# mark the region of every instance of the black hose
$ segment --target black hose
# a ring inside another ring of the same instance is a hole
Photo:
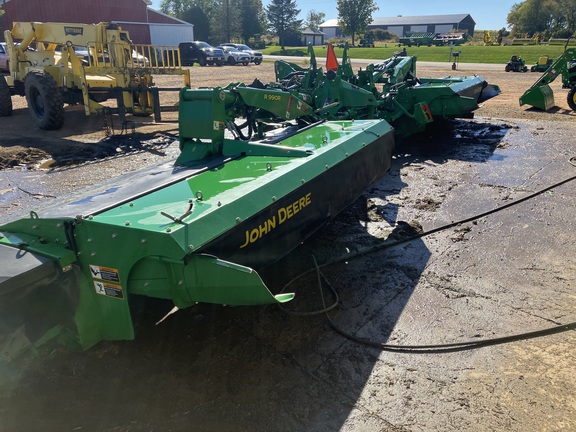
[[[424,232],[415,235],[404,239],[389,243],[343,258],[319,266],[313,256],[314,267],[300,274],[291,280],[282,288],[281,292],[285,291],[292,283],[311,272],[316,271],[318,285],[322,301],[323,309],[316,311],[298,313],[281,308],[283,311],[292,315],[310,316],[324,313],[332,329],[342,336],[354,342],[381,350],[402,353],[411,353],[428,354],[453,352],[473,349],[540,337],[576,329],[576,322],[573,322],[535,331],[501,337],[443,344],[409,345],[394,345],[377,342],[357,337],[339,328],[332,320],[328,312],[336,307],[339,302],[339,296],[322,272],[321,268],[343,262],[348,262],[382,250],[386,249],[451,228],[458,225],[476,220],[498,212],[538,196],[552,189],[567,183],[576,179],[575,175],[520,199],[483,213]],[[336,299],[332,305],[326,308],[322,286],[322,279],[326,283]],[[573,164],[574,157],[568,162]]]

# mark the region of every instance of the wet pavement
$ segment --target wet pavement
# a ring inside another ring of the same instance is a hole
[[[346,339],[331,328],[324,314],[309,314],[335,302],[332,286],[340,300],[329,316],[340,330],[372,342],[405,346],[477,341],[576,322],[575,190],[573,181],[552,189],[518,205],[388,249],[384,243],[429,231],[503,206],[576,174],[570,159],[576,155],[575,124],[477,119],[399,143],[391,171],[366,191],[352,206],[318,231],[310,240],[262,275],[275,292],[302,273],[314,269],[314,259],[322,267],[324,304],[315,270],[306,274],[287,287],[298,296],[282,310],[276,307],[230,308],[203,305],[173,314],[159,325],[154,324],[171,309],[170,303],[140,299],[133,308],[137,332],[136,341],[103,342],[83,354],[58,350],[26,369],[2,370],[11,380],[0,395],[0,423],[5,430],[198,431],[317,431],[564,431],[576,430],[576,377],[573,360],[576,335],[573,331],[474,349],[409,352],[382,350]],[[119,161],[110,160],[51,173],[1,172],[12,181],[15,197],[41,203],[66,185],[87,186],[94,176],[112,175]],[[164,148],[166,158],[176,149]],[[35,416],[17,415],[25,409]]]

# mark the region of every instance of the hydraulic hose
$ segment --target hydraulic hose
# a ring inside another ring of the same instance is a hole
[[[300,274],[285,284],[281,291],[282,293],[292,284],[309,273],[315,271],[323,308],[317,311],[303,312],[288,311],[284,306],[278,306],[286,313],[299,316],[311,316],[321,314],[325,315],[332,329],[342,336],[354,342],[384,351],[389,351],[401,353],[410,353],[429,354],[453,352],[474,349],[517,341],[531,339],[576,329],[576,322],[556,326],[535,331],[493,338],[441,344],[409,345],[396,345],[377,342],[355,336],[343,330],[335,324],[328,313],[338,305],[339,299],[337,292],[324,275],[320,269],[339,263],[349,262],[379,251],[387,249],[436,233],[440,232],[461,224],[468,223],[504,210],[536,197],[550,190],[572,181],[576,179],[576,175],[568,178],[517,200],[496,208],[459,221],[450,223],[403,239],[377,246],[368,250],[338,259],[322,265],[318,265],[315,257],[313,256],[314,267]],[[322,286],[322,280],[326,283],[335,299],[331,306],[326,306]],[[572,157],[568,162],[576,167],[576,158]]]

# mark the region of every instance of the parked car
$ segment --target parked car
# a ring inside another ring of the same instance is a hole
[[[134,65],[134,66],[141,67],[148,67],[150,66],[150,62],[148,58],[144,55],[142,53],[138,52],[134,49],[132,52],[132,58]]]
[[[230,65],[242,64],[246,67],[251,61],[251,57],[249,53],[240,50],[234,47],[230,46],[219,46],[224,52],[226,62]]]
[[[213,65],[222,66],[225,62],[225,58],[223,50],[220,48],[215,48],[203,41],[192,41],[188,42],[183,42],[179,44],[179,47],[182,65],[189,66],[193,66],[194,63],[198,63],[200,66]]]
[[[221,46],[231,46],[236,48],[242,51],[249,53],[251,58],[251,62],[256,63],[254,64],[258,65],[262,62],[263,58],[263,56],[261,52],[252,49],[248,46],[244,44],[230,43],[225,43],[220,45]]]
[[[4,42],[0,42],[0,71],[4,71],[8,72],[9,70],[9,65],[8,54],[6,48],[6,43]]]

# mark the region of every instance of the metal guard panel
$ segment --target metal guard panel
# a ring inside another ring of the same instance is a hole
[[[191,244],[196,249],[233,228],[240,222],[252,216],[319,175],[362,149],[380,137],[392,132],[392,127],[384,121],[361,121],[327,122],[291,137],[279,143],[284,146],[312,150],[312,155],[305,157],[282,157],[246,156],[231,160],[221,165],[106,211],[94,216],[93,221],[114,226],[118,229],[138,229],[172,236],[186,248]],[[177,218],[188,212],[192,200],[192,211],[178,223],[165,215]]]
[[[180,307],[186,307],[198,302],[228,305],[258,305],[287,302],[293,299],[294,294],[290,293],[274,295],[269,291],[257,272],[250,268],[222,260],[214,257],[202,255],[195,255],[181,270],[184,283],[179,287],[186,292],[174,299],[176,305]],[[187,297],[188,301],[177,301]]]

